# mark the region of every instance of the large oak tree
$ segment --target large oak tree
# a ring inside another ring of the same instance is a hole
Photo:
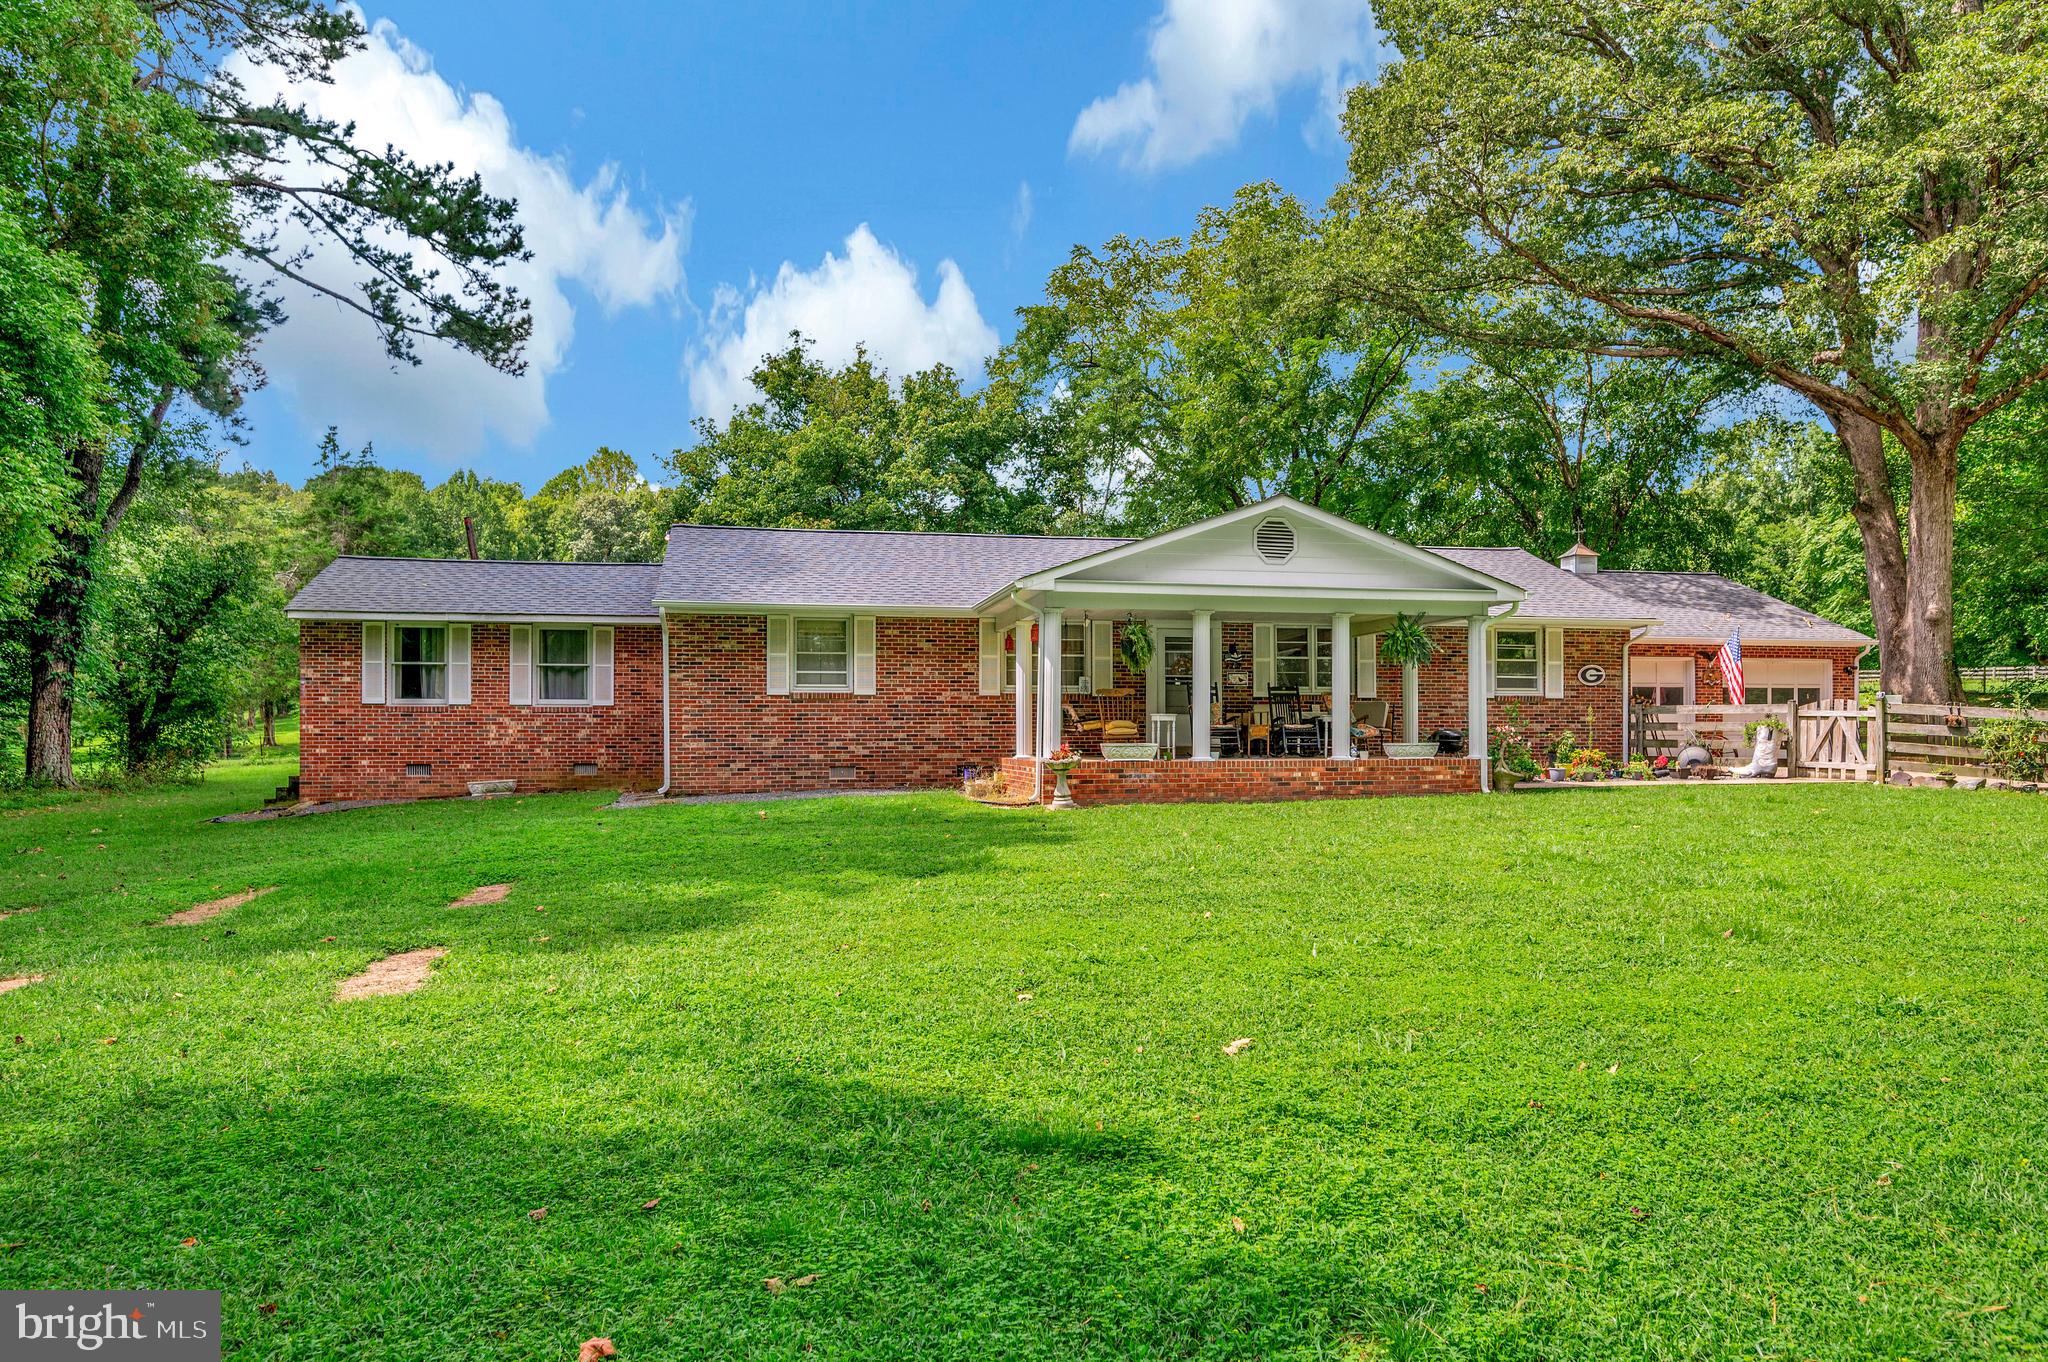
[[[1813,404],[1831,424],[1853,477],[1871,603],[1888,685],[1923,702],[1952,690],[1954,534],[1959,448],[1970,429],[2048,377],[2041,294],[2048,266],[2048,9],[2033,0],[1939,3],[1875,0],[1381,0],[1380,24],[1401,57],[1349,100],[1350,179],[1337,199],[1352,228],[1336,285],[1454,338],[1634,358],[1733,361]],[[1903,455],[1895,478],[1888,443]]]

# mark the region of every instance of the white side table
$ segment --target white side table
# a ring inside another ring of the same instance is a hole
[[[1177,730],[1177,715],[1170,713],[1155,713],[1150,715],[1149,738],[1151,742],[1158,745],[1163,756],[1170,758],[1177,754],[1176,734]]]

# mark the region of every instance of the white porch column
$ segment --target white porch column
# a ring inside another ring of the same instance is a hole
[[[1207,610],[1192,611],[1191,638],[1192,655],[1191,756],[1194,760],[1209,760],[1211,756],[1211,690],[1213,681],[1211,659],[1212,612]]]
[[[1038,615],[1039,697],[1039,727],[1038,756],[1047,758],[1060,747],[1062,719],[1062,609],[1046,609]]]
[[[1468,751],[1479,762],[1479,781],[1481,792],[1492,792],[1487,756],[1489,737],[1488,699],[1489,657],[1487,615],[1481,614],[1471,618],[1468,628],[1468,710],[1467,729]]]
[[[1352,638],[1352,614],[1334,612],[1331,617],[1332,669],[1330,699],[1331,745],[1329,756],[1348,761],[1353,755],[1351,732],[1351,697],[1356,661]]]
[[[1409,743],[1417,742],[1419,722],[1418,709],[1419,703],[1418,668],[1414,662],[1403,662],[1401,677],[1401,688],[1402,741]]]
[[[1013,673],[1014,699],[1015,752],[1016,757],[1029,757],[1034,755],[1030,634],[1030,621],[1028,617],[1015,625],[1011,636],[1014,642]]]

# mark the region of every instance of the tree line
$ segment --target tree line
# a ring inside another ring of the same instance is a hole
[[[530,319],[501,269],[524,254],[515,207],[469,178],[311,117],[290,97],[362,42],[356,13],[307,0],[49,0],[0,12],[0,733],[16,736],[30,778],[70,780],[75,711],[123,765],[144,766],[204,751],[237,705],[286,703],[296,668],[280,602],[333,553],[462,554],[467,519],[483,556],[646,559],[669,521],[1028,532],[1154,532],[1280,491],[1416,543],[1517,543],[1547,558],[1584,539],[1618,566],[1715,569],[1876,634],[1888,685],[1920,700],[1952,694],[1956,664],[2034,661],[2048,653],[2048,454],[2043,442],[2048,215],[2040,141],[2048,124],[2048,15],[2030,4],[1653,3],[1619,8],[1381,0],[1377,17],[1398,56],[1347,100],[1348,175],[1324,205],[1252,184],[1174,237],[1075,247],[984,373],[887,374],[865,354],[828,366],[798,336],[754,372],[755,401],[646,463],[606,448],[534,491],[465,470],[432,487],[329,434],[301,488],[221,458],[285,278],[362,313],[396,361],[441,343],[517,372]],[[268,72],[288,93],[252,97],[248,71]]]

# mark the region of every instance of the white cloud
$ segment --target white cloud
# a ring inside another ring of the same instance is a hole
[[[1020,181],[1013,205],[1010,224],[1012,239],[1020,241],[1026,236],[1033,220],[1035,208],[1033,191],[1028,181]]]
[[[355,123],[360,146],[396,145],[421,162],[446,162],[479,175],[489,192],[514,198],[531,260],[506,266],[502,277],[530,302],[534,324],[523,376],[508,376],[438,342],[420,340],[420,366],[393,365],[366,319],[287,280],[278,289],[291,319],[262,342],[261,360],[309,428],[339,423],[345,440],[397,443],[451,462],[475,452],[490,435],[523,447],[548,425],[546,382],[567,363],[577,311],[564,287],[572,282],[590,291],[607,314],[681,296],[691,221],[690,206],[645,210],[634,203],[614,165],[606,164],[579,187],[564,161],[521,146],[504,106],[489,94],[459,92],[432,69],[431,58],[387,21],[376,22],[363,50],[335,67],[332,84],[281,87],[274,72],[244,65],[240,72],[257,99],[283,92],[318,115]],[[346,283],[350,266],[317,243],[308,273],[326,283]],[[286,248],[305,240],[286,233]]]
[[[843,256],[828,252],[816,269],[806,271],[785,260],[770,284],[752,283],[746,292],[725,284],[716,291],[702,343],[693,349],[685,370],[694,411],[720,420],[755,396],[748,376],[761,358],[786,346],[793,330],[812,340],[817,358],[835,366],[851,360],[858,345],[891,374],[901,376],[942,362],[969,374],[997,349],[998,337],[980,314],[972,291],[954,260],[944,259],[937,266],[938,290],[929,303],[921,296],[915,266],[884,245],[864,222],[845,239]]]
[[[1179,166],[1232,143],[1250,117],[1272,114],[1281,92],[1312,81],[1320,86],[1324,110],[1336,107],[1341,90],[1363,78],[1375,45],[1369,0],[1169,0],[1153,23],[1148,46],[1148,74],[1091,103],[1076,119],[1069,141],[1070,152],[1116,153],[1127,166],[1148,170]]]

